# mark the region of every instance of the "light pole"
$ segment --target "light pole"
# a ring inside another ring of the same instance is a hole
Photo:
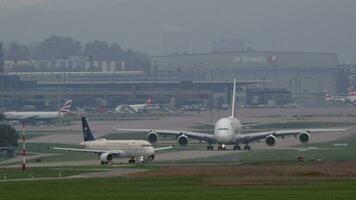
[[[66,83],[66,70],[67,58],[65,57],[63,57],[63,83]]]
[[[58,108],[58,124],[60,121],[60,109],[61,103],[60,105],[61,101],[61,91],[60,80],[60,76],[58,73],[57,78],[58,84],[57,93],[58,91],[57,98],[58,96],[57,102],[58,100],[57,104],[58,102],[57,108],[58,106],[57,110]]]
[[[4,71],[4,64],[2,48],[2,43],[0,43],[0,76],[1,74],[0,81],[0,93],[3,95],[0,95],[1,100],[0,104],[1,102],[1,111],[4,111],[4,94],[3,96],[4,90],[3,92],[4,88],[4,79],[3,81],[4,77],[3,75]]]
[[[210,87],[210,123],[213,123],[213,97],[214,99],[213,94],[214,96],[213,87],[213,78],[214,80],[213,73],[213,69],[211,69],[210,72],[211,77],[209,78],[211,78]]]

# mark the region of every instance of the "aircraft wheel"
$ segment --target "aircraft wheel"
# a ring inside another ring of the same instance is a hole
[[[239,145],[235,145],[233,148],[233,149],[238,151],[242,149],[241,148]]]
[[[247,146],[244,146],[244,150],[251,150],[251,147],[249,145],[245,145]]]

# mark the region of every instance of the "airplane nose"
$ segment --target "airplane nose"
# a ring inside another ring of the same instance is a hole
[[[232,136],[228,131],[222,130],[217,130],[215,133],[216,138],[218,142],[225,143],[227,143],[231,142],[232,138]]]

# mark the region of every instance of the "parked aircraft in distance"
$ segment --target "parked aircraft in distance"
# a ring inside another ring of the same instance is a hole
[[[51,120],[56,119],[59,117],[61,117],[70,114],[71,104],[72,106],[72,100],[67,100],[64,104],[60,109],[59,111],[28,111],[18,112],[14,111],[10,112],[5,112],[4,115],[6,116],[6,120],[28,121],[41,120]]]
[[[152,100],[151,97],[148,97],[146,102],[143,104],[134,104],[130,105],[122,104],[116,107],[115,110],[118,113],[138,113],[152,111],[158,111],[160,108],[161,107],[157,104],[152,104]]]
[[[353,87],[351,87],[346,90],[348,90],[347,95],[343,96],[331,96],[327,90],[323,91],[325,92],[325,101],[328,102],[343,104],[349,103],[354,104],[356,104],[356,92]]]
[[[225,117],[218,120],[215,124],[204,123],[208,125],[214,126],[214,134],[187,131],[173,130],[145,129],[115,129],[119,132],[148,132],[147,136],[147,140],[154,144],[158,140],[158,135],[173,135],[177,137],[177,143],[183,146],[188,144],[190,139],[192,138],[208,142],[207,150],[213,150],[213,144],[218,144],[218,150],[226,150],[226,145],[233,145],[234,150],[241,150],[241,144],[244,144],[244,150],[250,150],[250,143],[255,141],[264,140],[268,146],[275,146],[278,137],[293,136],[298,137],[301,143],[307,143],[310,139],[311,133],[318,132],[324,132],[328,131],[335,132],[348,130],[346,129],[297,129],[275,130],[259,132],[246,133],[242,133],[244,128],[258,125],[260,124],[252,124],[242,125],[240,121],[235,116],[236,83],[236,78],[234,80],[232,103],[232,112],[230,117]]]
[[[66,148],[54,147],[53,149],[68,151],[86,152],[93,153],[98,153],[102,165],[112,162],[114,158],[130,158],[129,163],[135,163],[137,157],[141,163],[147,160],[154,160],[155,156],[155,151],[163,150],[173,148],[171,147],[155,148],[148,142],[144,140],[112,140],[100,139],[96,140],[93,135],[85,117],[82,117],[82,125],[84,141],[79,144],[86,147],[82,149],[78,148]]]

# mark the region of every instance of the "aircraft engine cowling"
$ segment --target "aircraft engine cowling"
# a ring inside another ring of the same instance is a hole
[[[180,136],[179,136],[177,140],[179,145],[184,146],[185,146],[189,143],[189,139],[186,135],[182,135]]]
[[[299,134],[298,137],[300,142],[304,144],[308,143],[310,139],[310,134],[307,132],[303,132]]]
[[[157,142],[158,138],[158,134],[155,132],[152,131],[148,133],[147,136],[147,140],[151,143],[153,144]]]
[[[100,159],[102,162],[106,162],[107,163],[113,160],[113,155],[109,153],[103,153],[100,155]]]
[[[276,137],[272,135],[270,135],[266,137],[265,140],[266,145],[270,146],[274,146],[276,143]]]
[[[149,161],[150,160],[154,160],[155,156],[153,153],[151,156],[148,156]]]

